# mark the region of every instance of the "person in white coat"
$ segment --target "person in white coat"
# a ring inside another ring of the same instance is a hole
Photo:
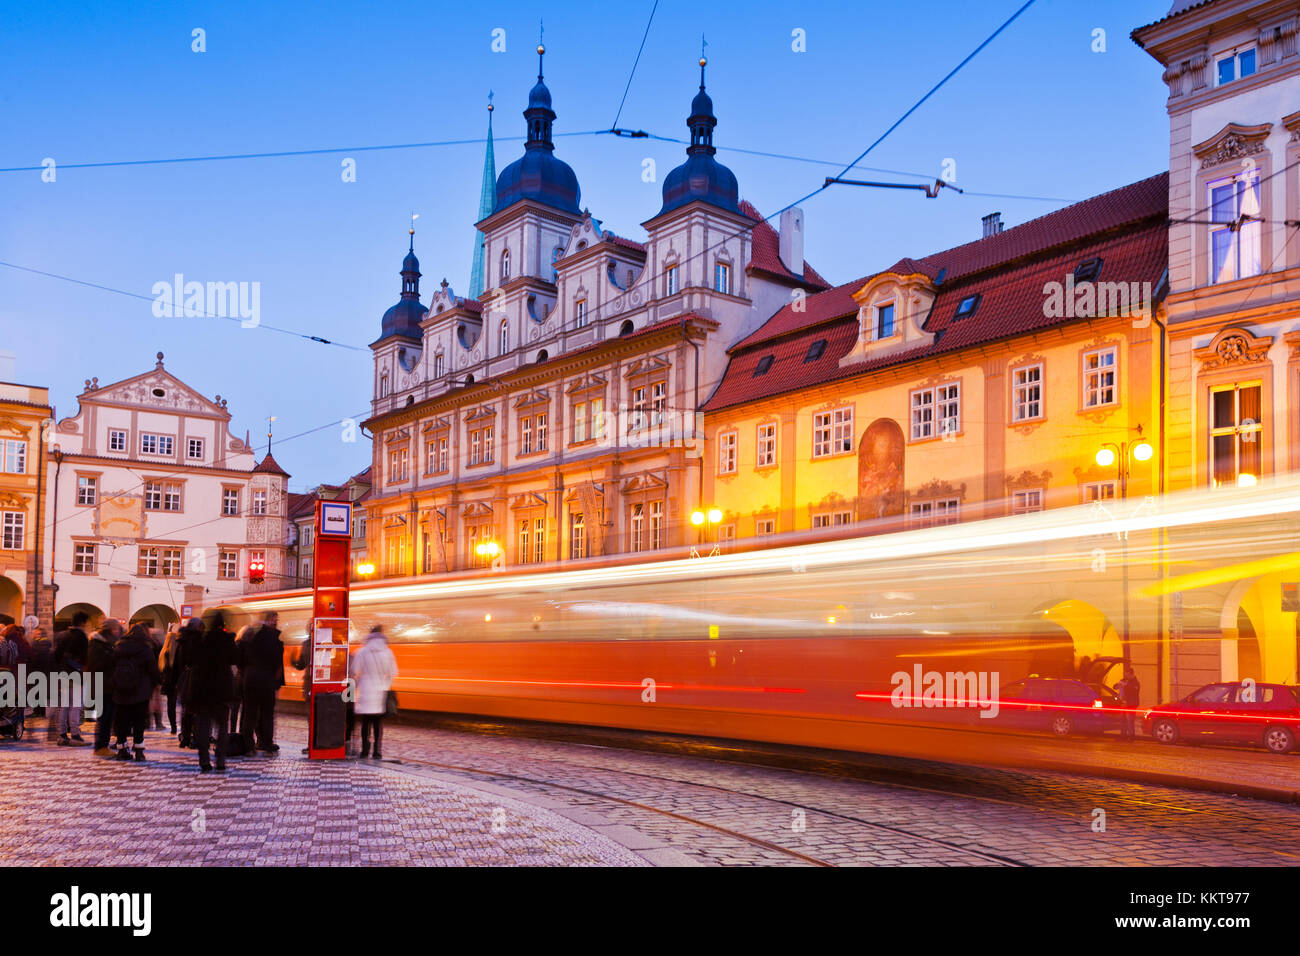
[[[381,759],[382,722],[387,710],[388,695],[397,672],[396,660],[380,627],[376,627],[367,636],[365,643],[352,660],[352,669],[356,684],[355,714],[361,718],[361,758],[370,758],[370,732],[374,732],[374,758]]]

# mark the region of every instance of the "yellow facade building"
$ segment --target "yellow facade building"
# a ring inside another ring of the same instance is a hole
[[[42,485],[45,463],[45,451],[42,438],[53,417],[47,388],[0,382],[0,624],[20,623],[29,616],[36,616],[47,629],[52,625],[48,592],[42,596],[38,581],[39,549],[42,539],[42,518],[45,504]]]

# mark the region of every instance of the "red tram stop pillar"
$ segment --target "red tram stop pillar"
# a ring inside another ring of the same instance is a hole
[[[317,536],[315,552],[313,617],[308,639],[311,643],[310,669],[312,681],[309,705],[309,759],[341,759],[345,757],[346,694],[348,690],[349,621],[348,613],[351,543],[351,503],[318,500],[316,518]]]

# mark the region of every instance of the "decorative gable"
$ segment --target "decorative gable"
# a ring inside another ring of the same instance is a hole
[[[1272,124],[1266,123],[1253,126],[1244,126],[1234,123],[1229,123],[1213,137],[1193,147],[1193,153],[1200,159],[1202,169],[1237,161],[1264,151],[1265,143]]]
[[[859,304],[859,335],[856,345],[838,361],[841,367],[933,344],[935,335],[922,327],[938,292],[931,277],[919,272],[889,271],[872,277],[851,297]],[[880,309],[889,306],[893,308],[892,330],[883,336],[879,327]]]
[[[520,410],[549,404],[549,395],[547,391],[539,389],[533,389],[523,395],[515,401],[514,408]]]

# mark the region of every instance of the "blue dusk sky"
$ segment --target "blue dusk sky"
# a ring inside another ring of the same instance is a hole
[[[167,369],[207,396],[226,397],[235,430],[265,449],[266,416],[277,416],[275,454],[296,490],[342,480],[369,463],[369,442],[344,443],[337,425],[294,440],[292,436],[369,410],[372,343],[384,311],[396,301],[410,215],[416,212],[423,301],[444,277],[460,295],[467,291],[483,160],[487,93],[493,90],[497,171],[522,153],[523,109],[537,70],[538,19],[545,18],[546,80],[553,94],[557,151],[579,176],[582,205],[618,234],[644,239],[640,224],[659,210],[662,178],[684,158],[682,144],[581,134],[611,127],[653,3],[230,2],[0,2],[0,170],[0,189],[0,343],[16,354],[16,381],[49,387],[59,418],[74,414],[84,378],[107,383],[149,370],[163,350]],[[979,237],[981,216],[999,210],[1008,227],[1168,168],[1168,135],[1161,67],[1127,37],[1131,29],[1164,16],[1171,0],[1040,0],[869,155],[851,177],[906,182],[933,180],[951,158],[963,195],[832,187],[805,202],[807,260],[835,284]],[[736,152],[734,147],[847,164],[1017,8],[1021,0],[911,4],[660,1],[618,125],[680,139],[697,85],[701,32],[707,36],[708,86],[719,118],[714,141],[746,197],[766,215],[811,191],[838,167]],[[181,272],[187,280],[260,283],[261,322],[358,347],[351,351],[221,319],[154,317],[151,289]],[[67,169],[74,164],[337,148],[347,153]],[[466,145],[369,151],[358,147],[478,139]],[[642,181],[645,158],[655,159],[658,182]],[[206,31],[206,52],[191,51],[195,28]],[[341,177],[343,159],[356,160],[356,182]],[[46,157],[57,163],[55,182],[41,181]],[[794,30],[804,31],[806,52],[792,50]],[[496,29],[504,30],[505,53],[491,49]],[[1105,30],[1105,52],[1094,52],[1096,29]]]

